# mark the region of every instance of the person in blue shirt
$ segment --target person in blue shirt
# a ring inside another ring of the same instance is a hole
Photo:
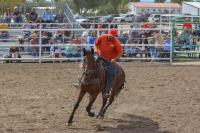
[[[94,32],[91,32],[91,35],[87,37],[87,41],[90,47],[91,46],[92,47],[93,46],[96,39],[97,39],[96,32],[92,31]]]
[[[53,14],[49,9],[48,7],[43,13],[42,18],[42,23],[52,23],[53,21]]]

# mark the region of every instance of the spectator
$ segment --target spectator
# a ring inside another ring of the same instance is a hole
[[[5,23],[10,23],[11,21],[11,16],[12,18],[11,13],[11,12],[9,8],[7,8],[2,18],[2,22]]]
[[[161,56],[159,57],[164,58],[169,58],[170,56],[170,40],[169,36],[166,36],[164,40],[163,46],[163,50]]]
[[[127,41],[127,44],[132,44],[136,45],[140,43],[139,42],[140,36],[138,31],[134,29],[135,30],[131,31],[129,37]],[[127,46],[126,49],[126,53],[128,57],[136,57],[137,53],[136,46]]]
[[[150,47],[151,58],[154,60],[154,59],[158,57],[158,53],[162,51],[163,45],[163,37],[160,31],[161,30],[159,30],[155,31],[155,32],[152,36],[152,37],[147,38],[149,39],[149,43],[152,44],[156,44],[154,46]]]
[[[128,34],[127,32],[123,32],[119,37],[120,38],[118,38],[122,45],[127,43],[128,39],[129,39]],[[123,57],[126,52],[126,46],[122,46],[123,48]]]
[[[30,28],[31,29],[35,28],[34,27],[31,23],[31,21],[25,20],[25,24],[23,26],[24,31],[23,29],[23,35],[25,39],[29,39],[29,38],[31,34]]]
[[[55,22],[58,23],[64,23],[64,20],[65,16],[63,10],[60,9],[58,14],[56,14],[55,18]]]
[[[157,51],[155,45],[155,40],[154,35],[151,35],[151,37],[148,37],[148,43],[151,45],[149,51],[150,49],[150,54],[153,62],[154,60],[155,62],[155,58],[157,58]]]
[[[184,28],[188,29],[192,29],[192,23],[191,25],[190,20],[191,19],[187,18],[186,17],[185,22],[182,26],[183,29],[186,29]]]
[[[52,23],[53,21],[53,13],[48,9],[50,8],[45,8],[47,9],[43,12],[42,19],[42,23]]]
[[[36,22],[38,18],[38,14],[36,12],[34,8],[32,8],[30,13],[28,15],[28,20],[35,23]]]
[[[71,40],[71,44],[81,44],[81,40],[79,35],[77,34],[75,34],[75,37]]]
[[[60,40],[56,40],[55,43],[56,41],[57,46],[51,46],[50,51],[50,57],[55,58],[61,58],[62,57],[61,44]]]
[[[19,45],[22,45],[21,47],[19,46],[19,52],[24,52],[24,46],[23,46],[25,41],[23,36],[21,34],[18,38]]]
[[[52,42],[51,37],[52,37],[50,32],[46,31],[45,30],[42,34],[42,45],[50,45]],[[49,52],[50,51],[50,47],[48,46],[43,46],[42,49],[43,52]]]
[[[62,32],[65,32],[63,33],[64,37],[64,43],[70,43],[71,39],[71,31],[70,30],[66,30]],[[70,25],[68,24],[64,24],[66,25],[63,25],[62,29],[70,29]]]
[[[90,36],[87,37],[87,41],[90,47],[91,46],[92,47],[93,46],[95,41],[97,38],[96,31],[92,31],[94,32],[91,32]]]
[[[22,18],[21,13],[18,8],[19,7],[14,7],[14,11],[12,13],[13,22],[16,23],[21,23],[22,22]]]
[[[81,44],[88,44],[87,37],[88,37],[88,33],[87,32],[83,32],[82,36],[81,37]]]
[[[157,30],[156,32],[155,30],[155,33],[153,37],[155,38],[156,49],[157,48],[163,48],[163,36],[161,32],[159,31],[161,30]]]
[[[142,56],[143,58],[143,54],[145,54],[146,59],[147,58],[147,54],[148,50],[147,51],[147,46],[144,45],[149,43],[147,42],[146,37],[148,37],[144,34],[141,34],[141,37],[139,43],[141,46],[137,47],[137,53],[139,53],[141,58]]]
[[[130,31],[130,36],[129,36],[131,40],[132,38],[132,42],[135,44],[138,44],[139,43],[140,35],[138,31],[139,30],[133,29],[131,33]]]
[[[73,45],[70,45],[66,46],[65,51],[66,58],[67,57],[81,57],[81,47],[79,46],[73,46],[77,44],[80,45],[81,44],[81,40],[78,34],[76,34],[74,39],[72,39],[71,44]]]
[[[118,25],[115,19],[113,19],[110,25],[110,28],[116,28],[117,30],[118,26]]]
[[[39,39],[37,34],[35,33],[34,32],[31,36],[30,45],[32,45],[31,48],[32,52],[32,56],[39,56],[39,46],[38,48],[39,43]]]
[[[119,37],[120,38],[118,38],[121,43],[122,44],[126,44],[129,38],[128,35],[128,33],[124,31]]]
[[[21,55],[20,55],[18,47],[14,46],[11,46],[9,49],[9,54],[7,55],[2,56],[5,58],[21,58]],[[16,62],[20,63],[21,61],[20,60],[16,60]],[[10,60],[5,61],[8,63],[8,62],[12,62],[13,60],[8,61]]]
[[[54,36],[54,40],[57,41],[61,42],[62,44],[64,40],[63,37],[64,39],[63,32],[61,31],[57,31]]]
[[[179,44],[188,45],[189,47],[190,43],[190,39],[191,33],[189,29],[185,28],[181,33],[178,39],[180,41],[178,42]],[[187,49],[185,50],[189,49],[187,46],[180,46],[178,49],[178,50]]]

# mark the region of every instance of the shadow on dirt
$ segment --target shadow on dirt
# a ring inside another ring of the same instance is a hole
[[[148,118],[143,117],[134,115],[126,114],[120,119],[110,118],[109,120],[105,120],[105,122],[106,123],[102,124],[107,126],[97,125],[96,130],[97,132],[106,131],[110,133],[172,133],[168,131],[159,131],[159,124],[156,122]],[[115,124],[116,122],[116,127],[110,126],[108,125],[114,122]]]

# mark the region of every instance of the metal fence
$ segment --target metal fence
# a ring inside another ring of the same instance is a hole
[[[49,23],[43,24],[30,24],[33,25],[37,25],[33,28],[25,28],[25,23],[21,24],[9,24],[7,28],[1,28],[0,33],[0,59],[2,63],[9,62],[36,62],[40,63],[44,62],[67,61],[79,61],[82,59],[81,52],[82,47],[88,47],[93,46],[83,42],[76,44],[74,43],[73,39],[76,39],[78,36],[80,40],[84,39],[84,36],[76,35],[76,31],[80,31],[86,35],[85,39],[89,38],[91,33],[95,32],[97,37],[102,34],[107,33],[110,26],[100,29],[98,28],[80,29],[68,27],[66,23],[64,24]],[[172,41],[171,37],[172,33],[170,28],[161,28],[163,27],[155,28],[129,28],[130,24],[118,24],[118,40],[122,41],[123,51],[123,57],[120,58],[121,61],[133,61],[137,60],[146,61],[171,61],[171,47]],[[163,36],[167,36],[167,38],[164,37],[164,40],[169,39],[169,43],[166,50],[165,42],[162,44],[158,44],[162,47],[157,48],[155,44],[150,42],[148,37],[142,39],[147,39],[149,42],[143,43],[145,42],[139,42],[142,38],[138,37],[139,38],[131,38],[139,41],[131,41],[128,43],[123,43],[122,38],[125,32],[128,38],[132,32],[135,31],[141,34],[142,33],[148,34],[149,32],[158,31],[158,30],[162,32]],[[48,43],[44,43],[45,38],[44,33],[48,33],[52,34],[49,38],[50,41]],[[56,39],[56,35],[59,31],[63,34],[58,42]],[[31,39],[33,38],[33,33],[36,37],[37,43],[31,43]],[[67,32],[70,34],[66,35],[63,33]],[[99,24],[95,23],[89,25]],[[56,47],[57,51],[54,49]]]

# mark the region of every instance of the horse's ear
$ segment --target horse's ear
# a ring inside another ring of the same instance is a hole
[[[87,52],[85,48],[83,48],[83,56],[86,56]]]
[[[95,49],[91,48],[91,53],[94,54],[94,50]]]

